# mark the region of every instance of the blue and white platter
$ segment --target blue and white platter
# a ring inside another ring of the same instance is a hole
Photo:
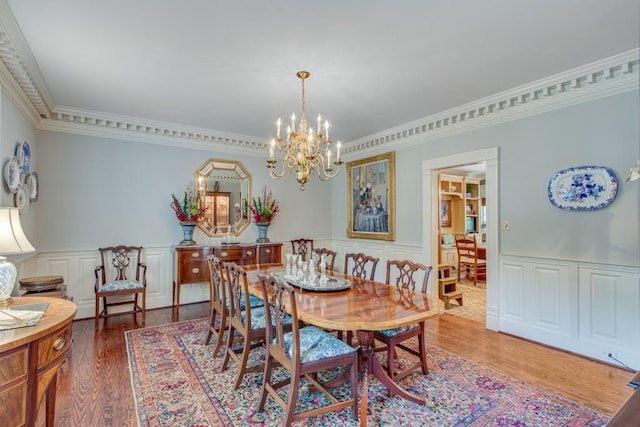
[[[5,182],[7,186],[11,193],[17,193],[20,188],[21,182],[22,172],[19,161],[18,157],[12,156],[4,166],[4,176]]]
[[[599,166],[581,166],[564,169],[554,174],[549,181],[548,196],[551,204],[561,209],[574,210],[594,210],[606,207],[615,199],[617,192],[617,178],[611,169]]]
[[[28,173],[30,166],[30,148],[28,143],[25,141],[17,145],[16,152],[16,156],[18,157],[22,171],[24,174]]]

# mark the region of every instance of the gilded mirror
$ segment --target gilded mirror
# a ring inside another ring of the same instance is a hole
[[[249,225],[248,203],[250,199],[251,177],[241,163],[237,161],[214,159],[209,159],[198,168],[195,173],[195,183],[196,191],[206,207],[205,218],[198,223],[199,228],[210,237],[222,236],[230,232],[234,236],[238,235]]]

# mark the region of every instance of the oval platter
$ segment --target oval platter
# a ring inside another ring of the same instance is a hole
[[[283,279],[291,285],[304,290],[320,292],[331,292],[345,290],[351,288],[351,281],[340,278],[330,276],[326,284],[324,286],[317,283],[300,282],[291,276],[282,271],[283,272],[274,272],[273,274]]]
[[[30,166],[30,145],[25,141],[17,145],[16,152],[16,156],[18,157],[22,171],[24,174],[28,173]]]
[[[26,183],[28,190],[29,197],[31,201],[37,201],[39,192],[38,174],[34,171],[29,174],[26,179]]]
[[[4,166],[4,178],[7,185],[11,193],[17,193],[20,188],[22,172],[19,161],[18,157],[12,156]]]
[[[15,205],[18,209],[21,214],[25,212],[28,209],[29,205],[29,196],[28,196],[24,186],[21,186],[17,193],[15,195]]]
[[[555,173],[550,179],[548,187],[548,196],[551,204],[561,209],[574,210],[594,210],[606,207],[615,199],[617,192],[617,178],[611,169],[599,166],[580,166],[565,169]]]

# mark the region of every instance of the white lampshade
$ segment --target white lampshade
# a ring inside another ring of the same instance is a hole
[[[17,208],[0,208],[0,255],[13,255],[34,252],[35,249],[28,240],[22,229],[19,217],[19,212]],[[0,307],[5,306],[11,303],[11,296],[17,275],[17,271],[15,265],[9,262],[4,256],[0,256]]]

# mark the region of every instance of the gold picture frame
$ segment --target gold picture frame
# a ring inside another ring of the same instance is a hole
[[[387,153],[347,163],[347,212],[347,237],[386,240],[391,241],[395,240],[395,152]]]

